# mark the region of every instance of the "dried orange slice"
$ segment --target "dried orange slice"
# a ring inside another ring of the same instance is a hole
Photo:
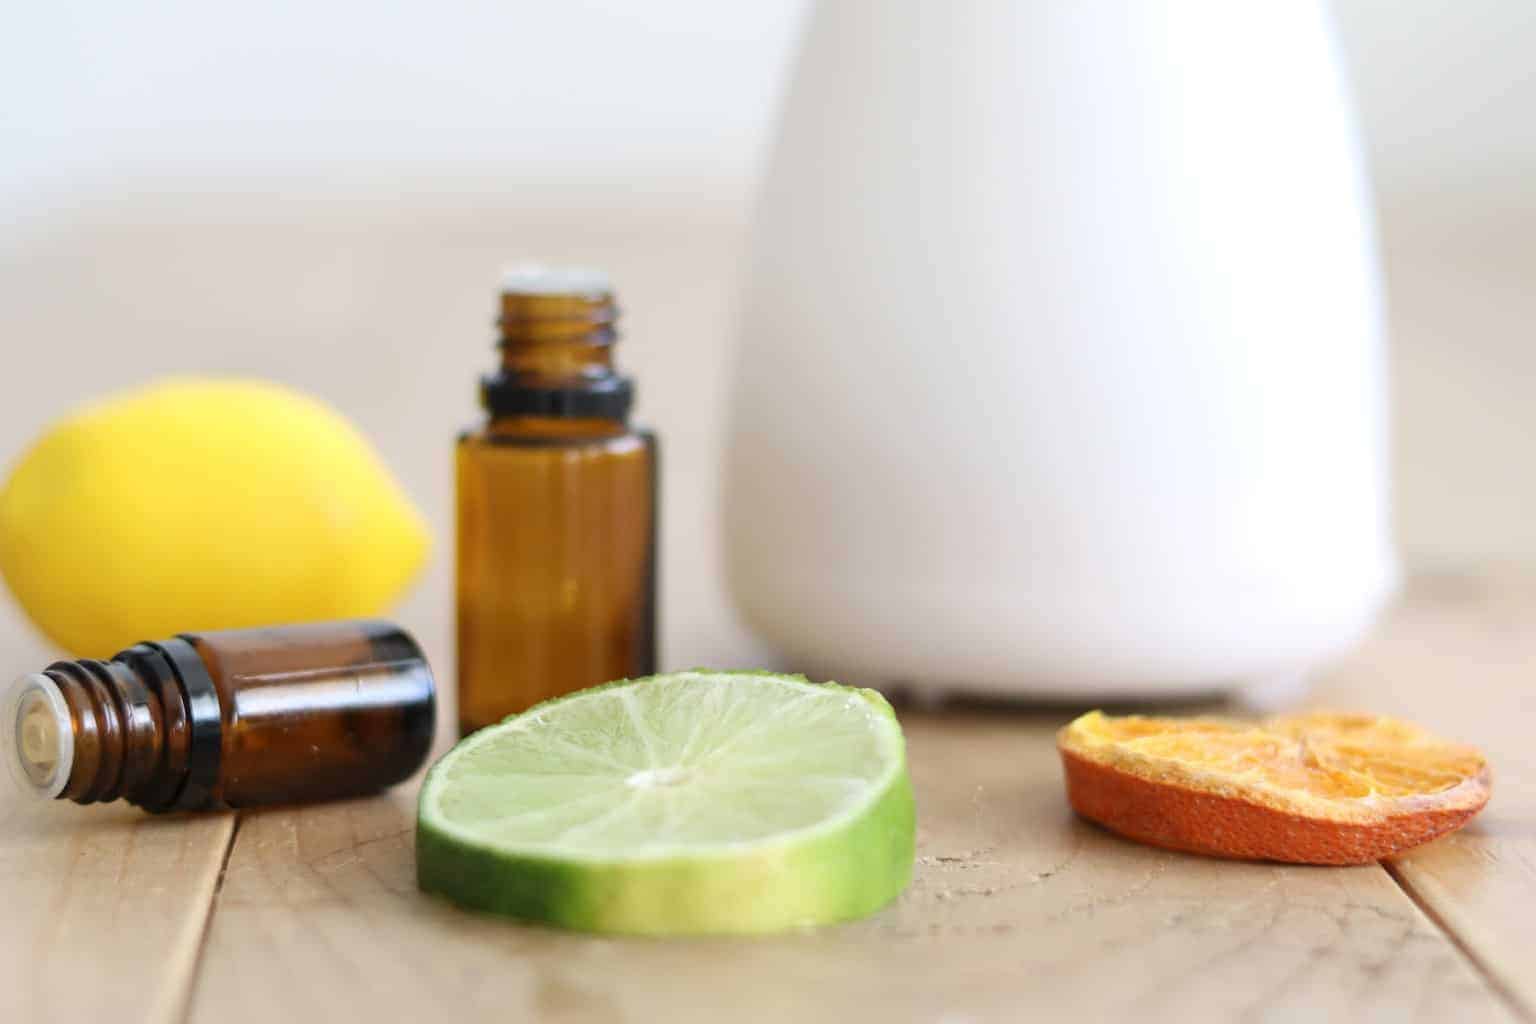
[[[1197,718],[1112,717],[1095,710],[1078,718],[1057,734],[1070,804],[1080,815],[1130,838],[1158,846],[1224,857],[1316,864],[1370,863],[1460,828],[1486,804],[1492,787],[1486,759],[1475,748],[1444,742],[1409,722],[1376,716],[1316,713],[1249,723]]]

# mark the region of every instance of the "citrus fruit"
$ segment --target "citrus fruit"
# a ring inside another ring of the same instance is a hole
[[[418,879],[422,888],[475,908],[578,929],[658,935],[763,933],[857,918],[890,903],[909,882],[914,853],[914,810],[900,727],[888,703],[875,692],[768,673],[722,673],[701,670],[615,683],[549,701],[468,737],[433,767],[420,794],[417,833]]]
[[[1073,721],[1057,734],[1069,801],[1079,814],[1127,837],[1158,846],[1225,857],[1317,864],[1361,864],[1392,855],[1461,827],[1487,803],[1492,783],[1486,761],[1476,749],[1443,741],[1409,723],[1385,717],[1321,713],[1275,718],[1258,725],[1199,718],[1109,717],[1095,710]]]
[[[75,656],[106,656],[141,640],[184,632],[375,615],[387,608],[422,568],[429,544],[425,523],[363,437],[340,415],[313,399],[274,384],[241,380],[177,379],[89,405],[54,425],[20,458],[0,492],[0,571],[24,610],[51,639]]]

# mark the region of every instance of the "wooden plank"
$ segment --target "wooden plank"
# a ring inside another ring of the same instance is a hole
[[[340,805],[253,813],[243,819],[215,913],[190,1018],[196,1024],[297,1020],[784,1021],[1017,1021],[1031,1014],[1162,1020],[1417,1018],[1462,1021],[1509,1020],[1507,1009],[1382,868],[1318,869],[1224,862],[1157,851],[1124,841],[1074,819],[1064,803],[1051,734],[1063,715],[906,715],[921,820],[918,877],[897,906],[863,922],[814,933],[755,940],[651,941],[573,935],[469,914],[416,892],[412,860],[412,792]]]
[[[1400,857],[1390,868],[1404,886],[1461,944],[1528,1019],[1536,1020],[1536,580],[1528,576],[1444,577],[1417,582],[1407,600],[1355,657],[1323,681],[1313,702],[1403,715],[1447,736],[1479,745],[1488,753],[1494,770],[1494,792],[1487,809],[1463,832]]]
[[[127,805],[87,807],[61,802],[7,804],[0,808],[0,1020],[20,1022],[124,1022],[170,1024],[182,1018],[220,868],[232,835],[233,815],[221,814],[187,818],[155,818]]]

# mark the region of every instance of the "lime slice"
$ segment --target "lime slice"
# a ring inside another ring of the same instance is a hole
[[[891,903],[910,879],[914,847],[914,811],[900,726],[887,702],[875,692],[774,674],[695,671],[613,683],[547,702],[463,740],[431,769],[420,794],[417,834],[418,880],[422,888],[476,908],[583,930],[660,935],[761,933],[852,919]]]

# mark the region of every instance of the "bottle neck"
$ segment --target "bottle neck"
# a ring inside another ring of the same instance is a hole
[[[514,415],[510,416],[493,416],[485,426],[485,435],[493,439],[503,438],[521,441],[535,441],[544,440],[555,442],[590,439],[597,440],[622,436],[630,431],[626,421],[600,417]]]
[[[41,796],[69,799],[82,804],[124,799],[150,810],[188,809],[206,805],[217,780],[222,735],[220,707],[211,677],[190,644],[175,639],[162,644],[140,644],[106,662],[86,659],[56,663],[41,673],[24,677],[11,687],[3,704],[6,759],[18,785]]]
[[[618,312],[611,293],[529,293],[508,290],[501,295],[501,313],[498,320],[501,366],[482,380],[482,403],[493,420],[514,418],[576,420],[596,420],[624,423],[633,399],[633,383],[616,371],[613,360]]]

